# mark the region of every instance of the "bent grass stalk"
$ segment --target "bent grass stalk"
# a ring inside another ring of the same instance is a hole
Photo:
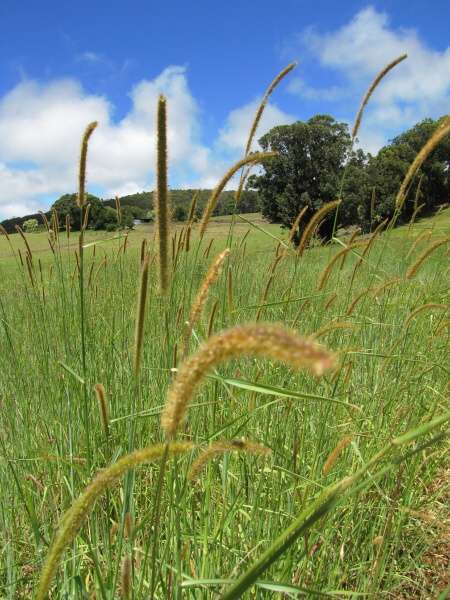
[[[117,462],[102,470],[98,474],[61,518],[60,523],[44,563],[36,591],[35,600],[44,600],[47,596],[53,579],[64,551],[72,542],[86,520],[98,498],[108,489],[115,485],[126,472],[140,465],[154,461],[162,456],[166,449],[167,444],[160,444],[137,450],[121,458]],[[167,449],[169,457],[186,453],[195,446],[188,442],[170,444]]]
[[[396,197],[395,204],[397,213],[401,210],[404,204],[409,186],[415,175],[427,158],[446,136],[450,134],[450,117],[447,117],[435,131],[426,143],[418,153],[409,168],[407,172]]]
[[[186,353],[192,331],[202,314],[210,289],[214,284],[219,276],[225,259],[229,256],[230,250],[227,248],[216,257],[209,269],[202,283],[192,306],[188,320],[186,324],[183,339],[183,355]]]
[[[343,260],[349,252],[360,245],[360,243],[351,243],[351,244],[339,251],[328,263],[320,276],[317,288],[318,291],[322,290],[325,286],[330,276],[332,269],[334,265],[342,256]]]
[[[353,439],[353,435],[347,435],[342,438],[327,458],[322,469],[323,475],[327,475],[336,461],[339,457],[343,450],[351,443]]]
[[[402,54],[397,58],[384,67],[377,75],[372,83],[368,89],[364,97],[356,117],[352,132],[352,140],[355,140],[360,127],[364,110],[370,99],[373,93],[383,78],[396,66],[400,63],[407,58],[407,54]]]
[[[80,323],[81,345],[82,370],[83,384],[83,415],[85,431],[87,456],[90,462],[92,456],[90,442],[89,419],[89,404],[87,384],[87,366],[86,333],[85,305],[84,259],[84,243],[85,223],[87,226],[87,216],[89,212],[89,204],[85,211],[86,195],[85,189],[86,185],[86,174],[88,145],[91,136],[97,126],[97,122],[91,122],[86,128],[82,138],[79,163],[77,203],[80,211],[80,220],[81,226],[78,240],[79,254],[79,284],[80,306]]]
[[[144,329],[148,288],[149,255],[146,254],[142,265],[140,283],[137,306],[135,328],[134,350],[133,369],[136,378],[139,374],[141,362],[144,333]]]
[[[255,164],[277,156],[277,152],[263,152],[259,153],[255,153],[243,158],[230,168],[225,174],[222,179],[211,194],[205,207],[200,226],[200,237],[203,237],[210,219],[217,204],[220,195],[229,181],[240,168],[248,164]]]
[[[161,425],[168,439],[173,438],[184,419],[189,404],[197,388],[211,369],[228,360],[244,356],[255,356],[268,358],[282,362],[296,369],[308,369],[316,375],[321,375],[327,370],[333,368],[336,362],[335,355],[313,341],[302,337],[291,331],[276,325],[266,325],[248,324],[234,327],[210,338],[207,343],[203,344],[196,353],[181,365],[172,384],[169,389],[166,403],[161,416]]]
[[[450,309],[449,305],[444,304],[432,303],[428,303],[419,307],[412,311],[405,321],[403,327],[406,330],[408,326],[415,317],[422,312],[428,310],[442,310],[446,312]]]
[[[271,95],[282,80],[298,65],[295,61],[286,66],[274,79],[268,87],[256,112],[249,133],[244,153],[244,157],[248,156],[260,121],[268,101]],[[244,175],[242,171],[237,191],[235,195],[236,203],[238,203],[249,171],[247,170]]]
[[[341,202],[340,200],[336,200],[323,205],[313,216],[308,223],[304,231],[299,244],[297,252],[301,257],[309,241],[315,232],[319,224],[324,217],[339,206]]]
[[[294,221],[294,222],[289,233],[288,239],[288,243],[291,244],[296,233],[300,223],[303,217],[307,211],[309,207],[307,205],[302,208]]]
[[[415,276],[423,264],[425,260],[429,257],[431,253],[441,246],[450,242],[450,236],[440,240],[437,240],[430,245],[419,257],[415,263],[409,267],[406,273],[406,278],[411,279]]]
[[[230,451],[261,455],[266,455],[271,454],[270,448],[261,444],[247,440],[238,440],[225,440],[212,443],[207,449],[203,450],[200,455],[196,458],[191,467],[188,474],[188,479],[192,482],[197,481],[202,471],[207,464],[216,457]]]

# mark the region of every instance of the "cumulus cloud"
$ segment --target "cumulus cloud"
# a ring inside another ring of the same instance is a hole
[[[343,99],[356,112],[359,100],[376,73],[386,64],[403,53],[408,53],[408,59],[395,68],[383,81],[373,96],[364,119],[360,137],[362,144],[377,150],[386,141],[390,134],[401,130],[428,116],[436,117],[449,112],[450,102],[450,46],[441,52],[428,47],[415,30],[402,28],[396,29],[391,27],[388,15],[370,6],[357,13],[353,19],[336,31],[321,33],[312,27],[305,30],[299,38],[303,48],[308,48],[323,67],[340,77],[342,84],[321,90],[308,85],[303,79],[293,79],[289,90],[306,98],[338,102]],[[348,101],[349,96],[353,98],[353,102]]]
[[[255,100],[230,112],[225,125],[219,132],[218,143],[225,148],[233,150],[242,150],[246,145],[249,131],[261,99],[255,99]],[[296,117],[284,112],[274,104],[268,103],[259,124],[253,145],[253,150],[258,149],[257,139],[263,135],[272,128],[281,124],[289,124],[296,121]]]
[[[140,81],[130,92],[131,108],[121,120],[114,120],[114,108],[106,97],[87,93],[76,80],[64,79],[44,84],[36,81],[25,80],[0,99],[0,216],[11,216],[42,208],[61,194],[75,189],[80,139],[86,125],[95,119],[100,123],[90,140],[88,162],[88,184],[102,193],[104,197],[128,194],[152,188],[155,180],[156,144],[155,116],[158,97],[162,92],[168,99],[168,135],[170,178],[172,185],[182,187],[211,187],[215,185],[228,165],[242,154],[250,124],[258,104],[256,100],[231,112],[211,148],[201,142],[201,115],[198,105],[189,88],[185,68],[171,65],[153,79]],[[295,119],[270,103],[258,130],[258,136],[277,124],[290,122]],[[96,60],[97,56],[87,55],[86,60]]]

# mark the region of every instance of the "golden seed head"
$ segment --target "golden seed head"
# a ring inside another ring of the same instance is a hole
[[[184,418],[189,404],[197,387],[211,369],[228,360],[244,356],[264,357],[285,363],[295,369],[307,369],[316,375],[321,375],[336,364],[335,356],[327,350],[310,339],[301,337],[294,332],[277,325],[268,325],[248,324],[234,327],[212,337],[198,349],[196,353],[185,361],[179,369],[177,375],[169,389],[166,403],[161,418],[161,425],[168,438],[173,437]]]
[[[199,455],[192,465],[188,475],[188,479],[193,482],[197,480],[201,472],[208,462],[210,462],[215,457],[231,451],[260,455],[267,455],[271,453],[271,450],[267,447],[261,444],[252,441],[235,439],[237,440],[227,440],[214,442]]]
[[[79,167],[78,188],[77,203],[80,208],[84,206],[86,198],[85,192],[86,174],[86,169],[88,146],[89,140],[98,123],[94,121],[87,126],[83,135],[81,146]]]

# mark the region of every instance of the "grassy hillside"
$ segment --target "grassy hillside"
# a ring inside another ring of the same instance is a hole
[[[434,217],[374,238],[368,237],[324,271],[348,239],[306,251],[301,257],[285,245],[288,233],[254,215],[239,218],[233,228],[230,218],[214,218],[202,242],[194,232],[188,252],[180,241],[181,227],[174,228],[171,287],[166,298],[159,293],[153,226],[142,226],[125,238],[87,232],[82,306],[76,257],[77,236],[62,237],[53,254],[44,234],[27,235],[31,255],[27,266],[25,242],[17,235],[0,239],[0,545],[0,597],[31,598],[60,519],[96,473],[134,449],[165,441],[159,421],[168,390],[185,358],[195,353],[208,335],[244,322],[280,323],[303,336],[313,336],[337,356],[338,367],[317,377],[274,360],[244,356],[215,366],[191,400],[186,421],[176,439],[198,447],[168,462],[162,472],[158,461],[131,470],[100,496],[73,542],[70,538],[52,583],[54,600],[125,597],[130,580],[134,600],[148,598],[155,587],[157,598],[232,598],[225,591],[267,551],[275,559],[274,540],[296,522],[304,523],[273,563],[260,574],[245,598],[434,598],[446,587],[445,556],[448,551],[448,447],[437,419],[449,414],[449,258],[450,212],[449,208]],[[138,377],[132,372],[141,249],[142,240],[148,240],[150,264],[141,369]],[[214,257],[227,246],[231,251],[217,281],[209,287],[205,306],[185,349],[183,330],[196,294]],[[205,465],[195,483],[188,478],[192,463],[202,450],[223,439],[234,442],[222,445]],[[364,470],[358,486],[321,496],[329,486]],[[107,427],[93,389],[100,382],[106,389]],[[243,438],[267,447],[271,455],[242,442]],[[423,258],[436,240],[444,242]],[[370,460],[384,450],[380,463]],[[412,429],[410,438],[397,438]],[[154,519],[160,501],[160,519]]]

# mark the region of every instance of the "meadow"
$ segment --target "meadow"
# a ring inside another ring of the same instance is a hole
[[[336,354],[337,366],[318,377],[274,360],[244,356],[213,367],[193,397],[176,439],[193,444],[163,466],[160,459],[128,470],[101,494],[63,553],[51,585],[51,598],[188,598],[237,597],[426,598],[445,597],[448,520],[448,447],[441,428],[449,412],[449,275],[448,244],[442,244],[417,263],[431,244],[450,235],[450,208],[433,217],[392,231],[353,239],[345,235],[324,246],[315,245],[300,255],[287,242],[288,232],[263,222],[258,215],[213,219],[203,240],[195,224],[187,252],[185,227],[172,230],[169,289],[164,296],[159,289],[157,252],[153,227],[144,226],[126,236],[85,232],[83,314],[76,255],[78,234],[61,232],[50,250],[47,233],[26,235],[29,250],[20,236],[0,237],[1,380],[0,442],[1,598],[32,598],[59,521],[98,470],[118,462],[128,451],[165,443],[160,418],[175,371],[208,337],[241,323],[279,323],[305,337],[312,336]],[[209,266],[224,248],[230,249],[217,280],[208,286],[206,303],[185,348],[185,323]],[[148,285],[140,369],[135,369],[137,303],[143,254],[148,254]],[[245,591],[228,592],[244,573],[249,572],[269,548],[273,558]],[[353,486],[333,488],[334,484],[363,471]],[[289,538],[289,529],[303,513],[303,525]],[[286,544],[278,551],[272,544],[284,531]],[[384,452],[394,438],[399,440],[392,457]],[[192,470],[193,462],[209,448],[204,460]],[[94,391],[95,384],[104,386],[104,398]],[[325,271],[331,260],[346,247],[350,247]],[[407,441],[398,437],[412,430]],[[381,451],[380,461],[370,462]]]
[[[450,130],[450,120],[444,120],[412,162],[396,197],[392,219],[379,224],[367,235],[336,229],[341,199],[323,205],[303,227],[298,246],[292,244],[302,213],[289,232],[263,222],[259,214],[212,218],[221,191],[240,169],[274,157],[274,153],[251,153],[252,140],[270,93],[295,64],[290,64],[271,83],[253,121],[243,159],[231,168],[213,191],[197,224],[194,200],[185,225],[172,225],[167,180],[166,99],[160,95],[157,114],[156,225],[116,234],[89,232],[85,187],[88,142],[97,122],[87,126],[81,145],[77,202],[82,226],[79,233],[60,226],[55,213],[45,233],[0,235],[0,593],[2,598],[134,600],[196,598],[434,598],[448,597],[449,515],[448,511],[449,331],[449,269],[450,209],[394,229],[412,181],[426,158]],[[354,143],[365,106],[380,79],[407,56],[402,55],[379,73],[362,102],[351,137]],[[334,216],[333,236],[326,244],[316,236],[324,217]],[[243,173],[236,196],[237,203],[246,178]]]

